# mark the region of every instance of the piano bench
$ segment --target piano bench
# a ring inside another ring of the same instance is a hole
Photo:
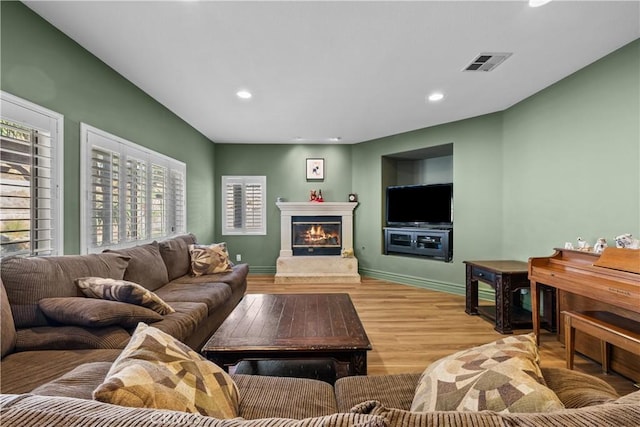
[[[563,311],[565,331],[566,368],[573,369],[575,346],[575,329],[579,330],[601,340],[601,347],[602,369],[604,373],[608,373],[609,365],[610,345],[614,345],[636,354],[640,354],[640,322],[606,311]]]

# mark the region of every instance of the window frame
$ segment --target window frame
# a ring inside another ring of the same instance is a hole
[[[81,216],[80,227],[81,254],[100,252],[106,249],[118,249],[151,242],[186,233],[187,185],[187,167],[185,163],[89,125],[81,122],[81,139],[80,150],[81,154],[80,181],[81,196],[80,205]],[[100,245],[94,245],[90,238],[93,230],[90,219],[93,212],[91,172],[95,170],[92,166],[94,150],[118,156],[118,182],[116,187],[118,191],[117,208],[114,210],[112,201],[108,207],[113,219],[117,211],[117,221],[112,220],[106,228],[110,230],[113,224],[118,223],[118,231],[103,232],[110,240]],[[143,223],[142,227],[127,214],[127,204],[131,188],[129,177],[131,164],[144,165],[144,187],[141,191],[144,195],[140,203],[144,205],[140,211],[136,210],[136,219]],[[162,220],[163,233],[154,235],[153,207],[154,209],[154,165],[165,169],[165,188],[170,190],[164,193],[163,201],[166,207],[163,211]],[[143,230],[140,238],[127,235],[133,223],[137,224],[136,231]],[[181,175],[181,188],[177,190],[173,189],[173,178],[176,173]],[[175,226],[178,216],[182,220],[177,229],[171,230],[171,221]],[[174,203],[181,198],[182,202],[181,207]],[[178,193],[182,197],[175,197]]]
[[[45,130],[51,133],[51,186],[52,190],[51,199],[51,247],[50,252],[43,255],[64,255],[64,115],[4,91],[0,90],[0,111],[3,119],[28,128]],[[34,248],[30,248],[30,254],[15,254],[19,256],[38,256]],[[33,235],[33,218],[30,217],[30,230]],[[10,254],[6,256],[14,256]]]
[[[223,175],[221,178],[221,235],[267,235],[267,214],[266,210],[267,190],[267,177],[262,175],[242,175]],[[262,187],[261,198],[261,227],[257,230],[247,230],[245,217],[243,215],[241,228],[231,228],[227,227],[227,215],[226,192],[226,187],[231,183],[238,183],[242,185],[242,210],[245,210],[247,199],[246,191],[247,185],[258,184]]]

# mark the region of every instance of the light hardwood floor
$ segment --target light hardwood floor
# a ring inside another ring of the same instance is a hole
[[[496,340],[505,337],[494,330],[490,321],[478,316],[469,316],[464,312],[465,297],[364,277],[361,284],[274,284],[274,275],[252,275],[248,276],[248,293],[349,293],[364,326],[373,348],[368,355],[368,371],[369,375],[412,372],[421,372],[432,362],[457,351]],[[575,360],[574,369],[594,375],[607,381],[622,395],[636,390],[632,381],[616,374],[603,375],[599,364],[577,354]],[[541,362],[543,366],[565,367],[564,347],[551,332],[542,331],[541,336]],[[515,333],[528,333],[532,330],[522,330]]]

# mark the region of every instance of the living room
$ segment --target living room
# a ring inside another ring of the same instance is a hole
[[[640,29],[636,25],[635,36],[591,64],[580,64],[572,73],[504,109],[351,144],[339,143],[227,143],[210,139],[74,41],[21,2],[0,3],[2,40],[1,90],[64,115],[63,254],[81,254],[81,123],[86,123],[187,164],[187,228],[202,242],[227,242],[232,261],[239,255],[250,267],[251,274],[274,275],[280,248],[280,212],[275,203],[277,196],[293,202],[307,202],[310,190],[321,189],[325,202],[346,202],[348,194],[357,194],[358,205],[354,213],[354,251],[361,276],[460,295],[465,294],[465,259],[512,259],[525,262],[531,257],[550,256],[555,248],[581,237],[591,244],[603,236],[612,247],[614,237],[624,233],[640,234],[640,125],[640,40]],[[453,144],[451,174],[454,185],[454,254],[451,262],[384,254],[383,230],[385,219],[382,157],[447,145]],[[267,176],[266,235],[223,235],[221,207],[222,176],[253,175]],[[322,182],[305,180],[305,159],[324,158],[325,174]],[[615,21],[599,31],[616,31]],[[587,43],[598,43],[596,33]],[[490,298],[491,291],[484,289],[483,297]]]

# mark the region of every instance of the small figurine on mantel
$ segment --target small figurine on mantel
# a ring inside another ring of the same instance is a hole
[[[309,201],[314,202],[324,202],[324,201],[321,190],[310,190],[310,196]]]

